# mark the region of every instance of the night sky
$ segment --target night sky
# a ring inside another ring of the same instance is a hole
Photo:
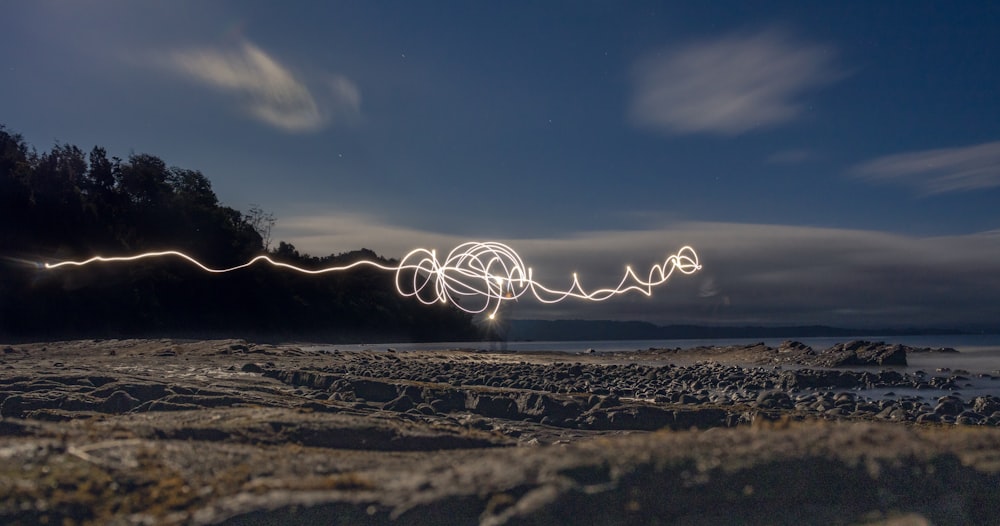
[[[1000,3],[986,1],[478,2],[70,1],[4,0],[0,6],[0,122],[42,151],[57,143],[106,147],[111,155],[155,154],[171,165],[203,171],[224,204],[246,211],[254,203],[278,216],[274,236],[316,256],[366,247],[396,258],[421,245],[444,253],[465,240],[500,240],[515,247],[545,285],[567,287],[573,271],[591,288],[616,284],[626,264],[645,269],[687,244],[698,250],[704,269],[694,276],[677,276],[650,298],[634,295],[601,304],[573,302],[546,307],[522,301],[509,314],[522,318],[639,319],[661,323],[874,326],[1000,327]]]

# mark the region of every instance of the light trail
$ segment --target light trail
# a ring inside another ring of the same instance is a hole
[[[689,275],[701,269],[696,252],[687,245],[661,263],[653,265],[644,279],[628,266],[617,286],[586,291],[574,272],[571,286],[565,290],[549,288],[532,279],[532,270],[510,246],[497,242],[472,242],[456,246],[443,260],[439,260],[434,250],[418,248],[406,254],[395,267],[364,259],[347,265],[311,270],[274,260],[262,254],[242,264],[227,268],[208,267],[189,255],[176,251],[151,252],[130,256],[103,257],[97,256],[81,261],[65,261],[44,264],[45,269],[53,270],[65,267],[79,267],[100,263],[128,262],[151,258],[174,257],[183,259],[208,273],[227,273],[265,262],[273,266],[311,275],[342,272],[364,265],[395,273],[395,285],[398,293],[406,297],[415,297],[424,304],[449,303],[466,312],[476,314],[488,311],[492,320],[504,301],[514,301],[529,294],[543,304],[557,303],[570,298],[598,302],[629,292],[637,292],[650,297],[654,288],[663,284],[676,272]]]

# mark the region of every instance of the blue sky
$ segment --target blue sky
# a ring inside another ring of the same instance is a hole
[[[518,305],[513,314],[520,317],[643,319],[660,323],[888,325],[998,325],[1000,316],[1000,9],[995,2],[862,1],[682,2],[220,2],[6,1],[0,28],[0,121],[41,150],[57,142],[107,147],[111,154],[151,153],[174,165],[205,172],[223,203],[245,211],[253,202],[277,214],[276,236],[311,254],[337,253],[364,246],[397,258],[418,245],[446,251],[467,239],[499,239],[515,247],[546,283],[559,288],[575,270],[592,287],[616,282],[625,263],[644,268],[689,244],[701,254],[704,271],[672,280],[652,298],[628,297],[602,304]]]

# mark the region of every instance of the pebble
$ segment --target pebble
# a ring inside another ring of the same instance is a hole
[[[569,362],[541,363],[454,359],[446,360],[380,360],[372,355],[355,354],[330,366],[329,372],[345,377],[394,378],[464,387],[483,387],[564,394],[588,394],[586,407],[610,407],[620,399],[640,399],[659,404],[746,406],[769,410],[791,410],[830,417],[875,418],[897,421],[952,422],[967,425],[996,422],[1000,417],[985,417],[1000,412],[1000,397],[982,396],[966,402],[955,383],[965,371],[938,370],[951,376],[893,371],[862,371],[798,368],[748,367],[705,361],[685,365],[675,364],[658,366],[629,363],[612,364]],[[929,404],[917,396],[897,396],[898,389],[934,389],[952,392]],[[431,401],[425,405],[414,397],[410,403],[399,401],[402,407],[419,411],[442,411]],[[866,389],[891,389],[874,396],[866,396]]]

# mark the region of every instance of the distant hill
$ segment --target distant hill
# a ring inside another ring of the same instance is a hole
[[[803,326],[776,326],[772,327],[754,326],[724,326],[674,325],[662,326],[640,321],[578,320],[512,320],[508,334],[509,341],[559,341],[689,339],[760,338],[807,337],[846,337],[876,334],[889,336],[904,335],[961,334],[964,331],[920,328],[900,329],[862,329],[831,327],[819,325]]]

